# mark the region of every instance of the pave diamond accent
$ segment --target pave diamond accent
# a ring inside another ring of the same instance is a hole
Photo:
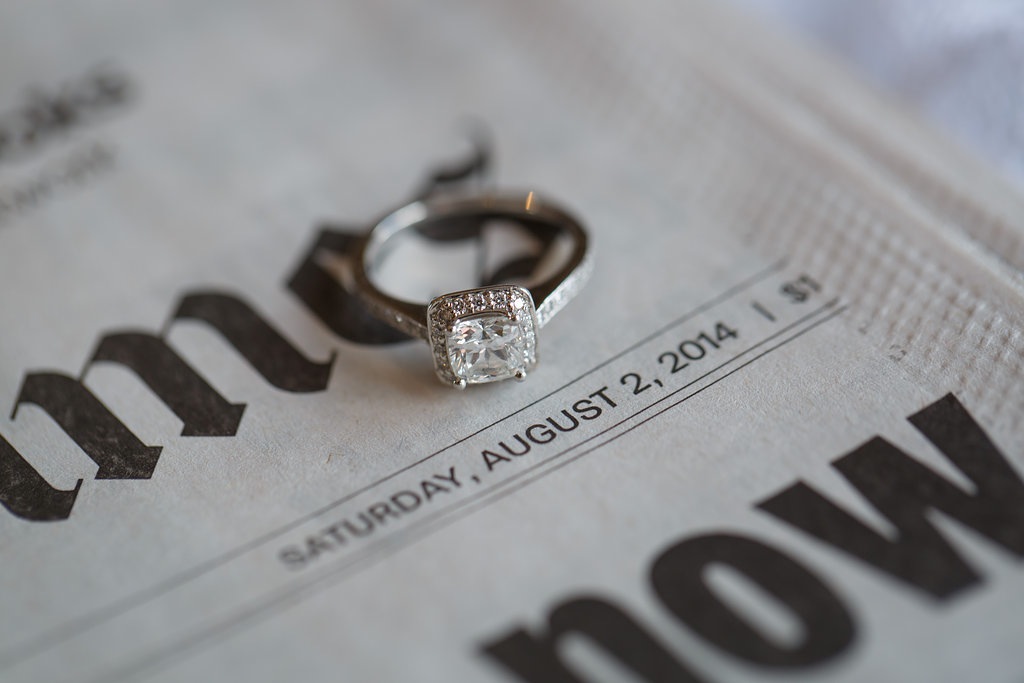
[[[458,386],[491,382],[511,378],[522,378],[536,365],[536,313],[530,293],[523,287],[502,285],[442,295],[433,300],[427,308],[428,335],[434,357],[435,370],[442,381]]]

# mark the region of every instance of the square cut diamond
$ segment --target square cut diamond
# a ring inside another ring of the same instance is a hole
[[[526,372],[528,363],[528,345],[525,331],[520,323],[501,313],[486,313],[467,318],[457,319],[447,336],[447,349],[449,361],[453,374],[470,384],[487,382],[510,378]]]
[[[435,370],[442,381],[460,386],[485,383],[512,378],[522,379],[536,363],[536,313],[529,291],[524,288],[510,285],[499,286],[446,294],[433,300],[428,307],[428,336],[434,352]]]

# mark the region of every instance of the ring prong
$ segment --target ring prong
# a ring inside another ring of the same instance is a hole
[[[514,373],[514,378],[518,381],[523,381],[526,379],[527,375],[526,371],[523,369],[519,369]]]
[[[454,388],[460,390],[464,390],[468,384],[464,378],[459,378],[454,380],[452,384]]]

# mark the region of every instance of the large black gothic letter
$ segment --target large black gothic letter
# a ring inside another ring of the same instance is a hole
[[[0,503],[14,515],[30,521],[58,521],[67,519],[74,503],[83,480],[79,479],[74,489],[67,491],[54,488],[40,476],[4,438],[0,435]]]
[[[358,239],[357,231],[343,232],[325,228],[321,230],[299,266],[288,281],[288,287],[330,330],[343,339],[362,344],[389,344],[409,339],[408,337],[373,317],[359,299],[350,289],[350,284],[333,276],[318,260],[323,254],[328,252],[345,259]]]
[[[23,404],[38,404],[99,467],[96,479],[147,479],[152,475],[161,451],[160,446],[146,446],[78,380],[58,373],[33,373],[26,376],[14,410]]]
[[[581,636],[614,658],[640,680],[652,683],[694,683],[700,680],[657,641],[653,636],[624,611],[610,603],[596,597],[580,597],[563,602],[551,611],[548,628],[544,632],[534,633],[518,628],[482,646],[484,652],[522,680],[532,683],[584,683],[567,664],[558,650],[559,643],[568,636]]]
[[[930,510],[937,510],[984,535],[1018,557],[1024,557],[1024,484],[1018,474],[956,398],[951,393],[908,419],[923,434],[973,483],[973,491],[966,491],[877,436],[832,464],[894,526],[893,533],[881,534],[805,483],[797,483],[758,505],[761,509],[813,536],[938,599],[948,598],[980,581],[979,575],[928,519]]]
[[[183,422],[182,436],[233,436],[236,432],[246,405],[229,403],[169,347],[163,339],[147,333],[122,332],[109,334],[102,338],[92,358],[93,362],[103,361],[119,363],[134,371]]]
[[[768,667],[800,668],[821,664],[844,652],[855,638],[855,625],[849,612],[836,594],[815,574],[784,552],[753,539],[731,534],[710,534],[683,540],[663,552],[651,567],[651,584],[662,602],[677,618],[719,648],[745,660]],[[750,623],[747,617],[719,597],[708,581],[707,569],[718,566],[729,568],[777,600],[802,627],[800,637],[794,642],[783,643],[768,637]]]
[[[229,294],[206,292],[198,292],[183,297],[174,316],[177,320],[190,319],[202,321],[214,328],[272,385],[283,390],[298,393],[318,392],[326,388],[334,357],[321,364],[308,359],[242,300]]]

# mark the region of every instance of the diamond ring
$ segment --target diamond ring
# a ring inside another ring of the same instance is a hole
[[[426,340],[432,349],[436,374],[442,382],[461,389],[469,385],[514,378],[522,381],[537,363],[537,331],[581,289],[591,271],[587,234],[581,224],[562,208],[531,193],[519,195],[506,194],[435,198],[413,202],[391,213],[376,223],[359,243],[353,261],[354,285],[373,314],[403,333]],[[562,246],[559,260],[537,281],[524,285],[500,284],[442,294],[425,304],[401,300],[379,289],[372,278],[398,237],[412,232],[450,238],[465,231],[466,226],[488,222],[519,224],[547,244],[549,253],[557,243]]]

